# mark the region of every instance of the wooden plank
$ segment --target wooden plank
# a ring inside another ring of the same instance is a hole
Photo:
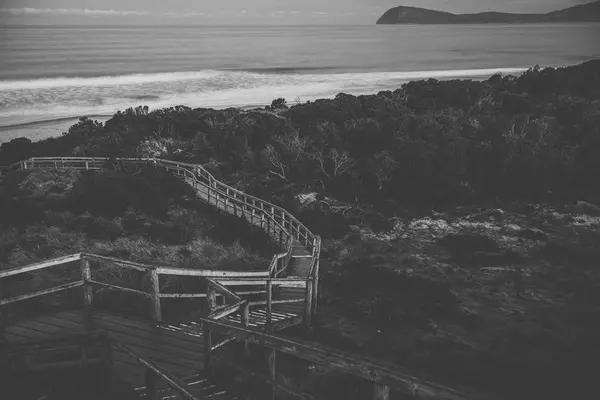
[[[23,266],[0,271],[0,279],[3,278],[16,275],[39,270],[49,268],[54,266],[61,265],[80,260],[82,254],[78,253],[76,254],[70,255],[56,258],[44,261]]]
[[[157,268],[156,266],[149,265],[132,262],[114,258],[112,257],[103,256],[87,253],[82,253],[81,256],[87,260],[92,261],[101,262],[105,264],[111,264],[118,267],[126,268],[144,272]]]
[[[245,300],[229,305],[223,306],[210,313],[206,318],[215,319],[219,319],[237,312],[244,306],[247,301]]]
[[[373,388],[373,400],[389,400],[390,398],[390,389],[388,386],[377,383],[374,383]]]
[[[92,280],[90,265],[89,261],[85,259],[80,259],[81,267],[81,271],[83,284],[84,298],[84,305],[89,308],[93,303],[93,288],[91,284]]]
[[[202,270],[185,268],[163,267],[158,267],[157,269],[158,273],[162,275],[185,276],[192,276],[212,278],[234,277],[239,278],[243,278],[247,277],[251,278],[268,277],[268,271],[234,271],[212,270]]]
[[[272,280],[268,280],[267,285],[267,296],[266,321],[265,330],[268,332],[272,331],[271,330],[272,318],[272,301],[273,291]]]
[[[120,291],[132,293],[143,296],[147,298],[152,298],[152,295],[149,293],[141,291],[135,289],[127,288],[120,286],[110,284],[94,280],[90,280],[91,283],[100,286]]]
[[[233,301],[238,302],[242,300],[238,295],[224,286],[220,284],[216,281],[211,279],[206,279],[207,284],[211,287],[217,291],[217,293],[220,293]]]
[[[236,335],[253,343],[268,347],[275,348],[279,351],[322,365],[326,365],[339,371],[347,373],[400,390],[404,393],[408,393],[419,398],[451,400],[480,399],[481,397],[471,395],[412,376],[396,368],[382,364],[375,364],[368,359],[358,357],[333,349],[275,336],[254,331],[222,321],[215,321],[201,318],[202,322],[207,326],[230,335]]]
[[[42,296],[49,294],[61,292],[66,290],[83,286],[83,281],[76,281],[46,289],[13,297],[5,299],[0,300],[0,306],[8,304],[14,303],[25,300]]]
[[[154,270],[149,271],[151,284],[151,289],[152,311],[152,317],[155,322],[161,322],[162,320],[161,300],[160,295],[160,290],[159,275],[156,269],[152,269]]]
[[[157,365],[141,356],[128,346],[124,345],[118,341],[114,341],[112,345],[125,352],[139,363],[145,367],[152,370],[161,379],[165,381],[178,393],[184,398],[188,400],[199,400],[188,391],[187,386],[177,378],[160,369]]]

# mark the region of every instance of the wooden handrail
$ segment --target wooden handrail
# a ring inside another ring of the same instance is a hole
[[[81,253],[65,256],[52,259],[19,267],[15,267],[10,269],[4,270],[0,270],[0,279],[21,274],[31,272],[48,268],[59,265],[65,264],[71,262],[77,261],[81,259]]]
[[[384,385],[422,399],[451,400],[476,400],[490,399],[490,397],[479,394],[471,394],[452,389],[408,374],[397,367],[383,362],[375,363],[369,359],[340,351],[339,350],[294,339],[294,340],[248,329],[232,323],[204,318],[200,318],[205,328],[212,330],[223,332],[230,336],[279,351],[318,364],[371,381],[377,384]]]
[[[216,281],[211,279],[206,279],[207,284],[219,293],[220,293],[227,299],[229,299],[235,302],[238,302],[242,300],[237,294],[227,288]]]
[[[46,295],[61,292],[70,289],[83,286],[84,282],[81,280],[61,285],[45,289],[29,293],[4,299],[0,299],[0,306],[18,302],[29,299]]]
[[[211,189],[230,200],[243,203],[246,206],[266,213],[271,216],[272,223],[277,225],[291,237],[292,232],[288,232],[276,219],[275,210],[285,220],[296,225],[299,236],[304,237],[306,241],[305,245],[308,247],[313,247],[315,235],[290,213],[283,208],[241,191],[219,181],[209,172],[199,165],[156,158],[116,158],[115,161],[136,164],[148,164],[169,166],[184,172],[195,178],[195,180],[202,184],[203,182],[197,179],[196,171],[206,181]],[[35,157],[11,165],[12,169],[18,165],[21,168],[26,168],[27,163],[31,163],[34,168],[36,161],[49,163],[50,162],[60,162],[61,166],[75,168],[85,165],[85,169],[90,169],[90,162],[99,165],[99,168],[103,167],[107,161],[112,161],[108,158],[90,157]],[[257,202],[262,207],[256,207]],[[241,201],[238,196],[245,200]],[[220,187],[226,191],[219,190]],[[267,211],[271,211],[270,215]]]

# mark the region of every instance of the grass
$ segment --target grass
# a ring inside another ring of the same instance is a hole
[[[115,173],[81,173],[69,170],[61,171],[34,170],[0,182],[0,203],[6,206],[0,211],[0,269],[7,269],[66,255],[82,252],[97,254],[147,264],[185,268],[231,270],[265,270],[278,247],[265,236],[257,239],[255,229],[239,218],[222,215],[212,207],[201,203],[183,182],[154,170],[145,170],[134,176]],[[55,267],[13,279],[9,283],[11,296],[80,279],[79,265]],[[93,278],[103,282],[136,289],[148,290],[148,279],[139,272],[93,263]],[[162,277],[161,290],[165,292],[194,291],[202,287],[197,279],[171,277]],[[123,300],[121,294],[111,300],[105,290],[98,289],[96,300],[117,304]],[[67,296],[57,295],[42,301],[53,303],[67,301]],[[30,300],[32,308],[40,306],[42,300]]]

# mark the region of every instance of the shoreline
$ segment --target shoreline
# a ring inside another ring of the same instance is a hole
[[[53,137],[60,137],[63,132],[67,132],[70,127],[78,122],[81,117],[67,117],[48,120],[28,122],[17,124],[4,126],[0,126],[0,143],[8,142],[16,138],[25,137],[33,141],[37,141]],[[113,117],[112,115],[93,115],[88,118],[102,123]]]

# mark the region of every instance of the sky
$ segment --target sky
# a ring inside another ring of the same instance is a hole
[[[66,24],[82,25],[93,24],[151,24],[222,25],[343,24],[372,24],[389,8],[400,5],[421,7],[457,13],[492,11],[522,13],[542,13],[556,10],[592,1],[588,0],[397,0],[0,0],[0,25],[41,24],[57,25]]]

